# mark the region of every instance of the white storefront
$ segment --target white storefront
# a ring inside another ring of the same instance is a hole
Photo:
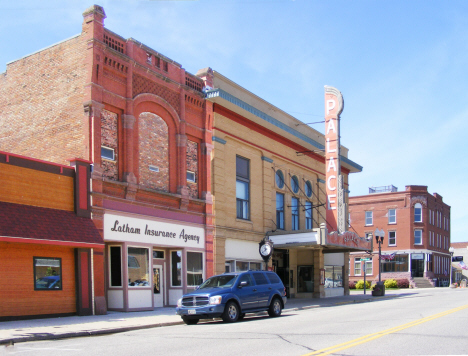
[[[108,310],[114,310],[133,311],[138,310],[151,310],[155,307],[161,307],[175,304],[180,297],[189,290],[195,288],[205,277],[205,231],[203,226],[184,222],[131,215],[124,215],[113,213],[105,213],[104,218],[104,239],[106,243],[107,283],[107,294]]]

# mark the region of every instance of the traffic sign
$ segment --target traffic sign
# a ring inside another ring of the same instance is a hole
[[[361,258],[361,261],[368,261],[371,259],[369,258]]]

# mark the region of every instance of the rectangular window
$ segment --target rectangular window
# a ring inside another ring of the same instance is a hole
[[[324,287],[327,288],[334,288],[343,287],[342,276],[343,271],[343,267],[341,266],[324,266],[325,268],[325,278]]]
[[[101,158],[108,160],[115,161],[115,153],[114,149],[108,147],[102,146],[101,147]]]
[[[365,224],[368,225],[373,225],[373,212],[371,211],[366,211],[365,214]]]
[[[389,231],[388,234],[388,245],[391,246],[396,246],[396,232],[394,231]]]
[[[365,261],[365,271],[366,275],[373,275],[373,261],[371,260],[367,261]]]
[[[381,272],[408,272],[409,270],[408,258],[408,254],[404,254],[398,255],[397,253],[392,260],[382,260],[381,263]]]
[[[311,229],[313,228],[312,211],[312,203],[310,202],[306,202],[305,205],[305,229]]]
[[[178,250],[179,251],[171,251],[171,286],[176,287],[178,287],[182,285],[181,273],[182,271],[182,251]]]
[[[189,171],[187,171],[187,173],[186,178],[188,182],[196,183],[196,176],[195,172]]]
[[[414,209],[414,222],[422,222],[422,205],[420,203],[416,203]]]
[[[203,275],[203,254],[196,252],[187,252],[187,286],[197,286],[202,283]]]
[[[429,209],[429,224],[432,225],[432,210]]]
[[[110,246],[109,250],[110,266],[110,287],[122,287],[122,271],[121,250],[121,246]]]
[[[149,270],[149,252],[148,248],[144,248],[128,247],[128,282],[129,286],[134,287],[150,287]]]
[[[388,212],[388,223],[391,224],[396,224],[396,209],[389,209]]]
[[[361,258],[355,258],[354,263],[354,275],[356,276],[360,276],[361,274]]]
[[[249,269],[249,262],[240,261],[236,261],[236,272],[241,272],[250,270]]]
[[[250,218],[249,211],[249,181],[250,183],[249,174],[249,160],[238,156],[236,156],[236,190],[237,218],[247,220]]]
[[[291,229],[294,230],[299,230],[299,199],[294,197],[292,197],[291,204],[292,225]]]
[[[158,250],[153,250],[153,258],[156,259],[164,259],[165,254],[164,251]]]
[[[34,279],[34,290],[62,290],[62,275],[61,258],[37,257],[33,257]]]
[[[276,193],[276,221],[277,229],[281,229],[284,230],[284,195],[280,193]]]
[[[414,240],[415,245],[421,245],[422,243],[422,230],[415,230],[414,233]]]

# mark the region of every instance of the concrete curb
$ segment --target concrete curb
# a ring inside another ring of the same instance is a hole
[[[69,332],[64,333],[60,334],[55,334],[45,333],[28,336],[15,337],[7,339],[0,340],[0,345],[12,345],[16,343],[33,341],[54,340],[79,337],[105,335],[145,329],[161,327],[172,326],[184,324],[183,320],[176,322],[172,322],[152,324],[143,325],[126,327],[122,327],[107,329],[85,331]]]

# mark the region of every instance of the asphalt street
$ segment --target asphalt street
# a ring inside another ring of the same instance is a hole
[[[310,355],[468,355],[468,339],[465,334],[468,323],[468,289],[447,289],[429,289],[423,292],[406,294],[399,297],[383,299],[376,303],[347,303],[318,308],[286,311],[281,318],[270,318],[266,316],[247,317],[244,321],[233,324],[227,324],[217,321],[204,322],[194,326],[178,325],[162,328],[154,328],[101,336],[21,343],[1,348],[0,354],[9,355],[101,355],[106,354],[121,355]]]

